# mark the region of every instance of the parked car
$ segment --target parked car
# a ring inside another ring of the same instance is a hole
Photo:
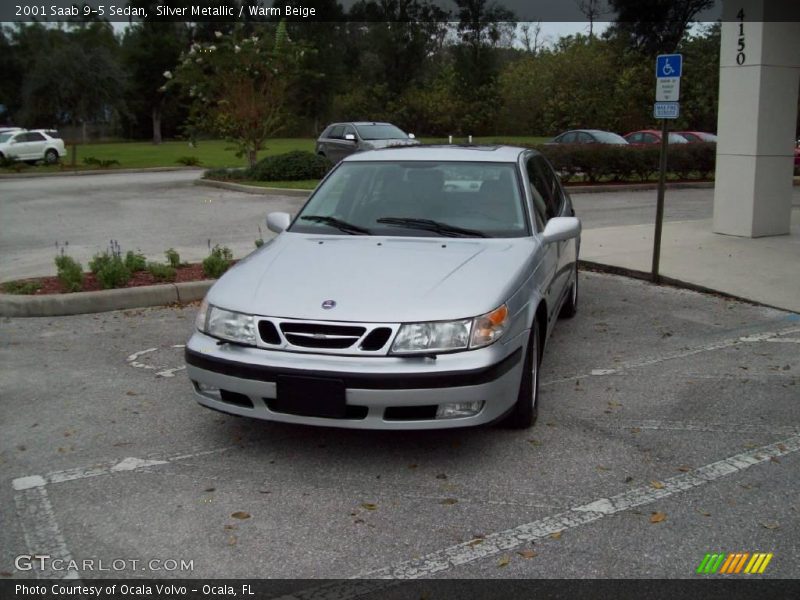
[[[688,142],[692,143],[707,142],[717,143],[717,136],[714,134],[706,132],[694,131],[681,131],[679,132],[675,132],[685,138]]]
[[[23,130],[21,131],[9,132],[0,134],[0,159],[19,160],[31,163],[42,161],[48,164],[54,164],[62,157],[67,156],[64,141],[45,132],[49,130]]]
[[[657,130],[642,130],[640,131],[632,132],[625,135],[624,137],[631,145],[641,145],[660,144],[662,139],[661,131]],[[689,143],[687,139],[681,135],[675,132],[668,132],[668,143],[673,143],[682,144]]]
[[[581,228],[569,198],[548,161],[535,150],[503,146],[428,146],[367,151],[347,157],[326,176],[294,219],[286,212],[268,214],[267,227],[280,234],[227,271],[210,289],[197,314],[195,330],[185,349],[187,372],[199,403],[215,410],[263,419],[314,425],[377,429],[425,429],[462,427],[503,421],[512,427],[529,427],[537,418],[539,393],[539,364],[557,316],[574,316],[578,301],[577,263]]]
[[[614,144],[627,144],[628,142],[621,136],[615,133],[606,131],[591,129],[580,129],[567,131],[555,137],[550,143],[555,144],[571,144],[576,143],[580,144],[589,143]]]
[[[413,134],[409,134],[392,124],[379,122],[351,122],[349,123],[336,123],[327,127],[317,140],[316,153],[325,157],[335,163],[356,152],[393,146],[419,145]]]

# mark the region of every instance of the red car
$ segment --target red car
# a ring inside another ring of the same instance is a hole
[[[644,145],[657,144],[661,143],[661,131],[657,130],[640,130],[623,136],[629,144],[636,145]],[[668,143],[677,143],[684,144],[689,142],[686,138],[679,134],[674,132],[669,132],[668,137]]]
[[[691,143],[706,142],[710,142],[717,143],[717,136],[714,134],[706,132],[694,131],[681,131],[676,133],[687,139]]]

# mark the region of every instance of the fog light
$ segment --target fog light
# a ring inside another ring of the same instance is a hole
[[[484,402],[482,401],[475,401],[471,402],[450,403],[439,405],[437,409],[436,416],[437,419],[442,419],[468,417],[478,414],[482,409]]]
[[[219,388],[202,382],[192,381],[198,393],[208,397],[219,398],[220,392]]]

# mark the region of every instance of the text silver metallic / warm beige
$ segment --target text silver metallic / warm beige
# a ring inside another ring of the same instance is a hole
[[[267,225],[280,235],[232,267],[209,291],[198,315],[197,328],[186,346],[187,371],[200,404],[223,412],[290,423],[370,429],[425,429],[473,426],[501,421],[518,428],[535,423],[538,407],[538,373],[543,351],[558,316],[573,316],[577,308],[577,262],[581,231],[570,200],[548,162],[535,150],[502,146],[419,146],[370,151],[347,157],[322,181],[295,219],[284,213],[269,214]]]

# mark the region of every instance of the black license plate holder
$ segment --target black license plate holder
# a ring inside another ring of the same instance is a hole
[[[302,416],[330,418],[346,418],[346,389],[343,381],[330,378],[291,376],[278,376],[276,384],[276,397],[272,407],[274,411]]]

